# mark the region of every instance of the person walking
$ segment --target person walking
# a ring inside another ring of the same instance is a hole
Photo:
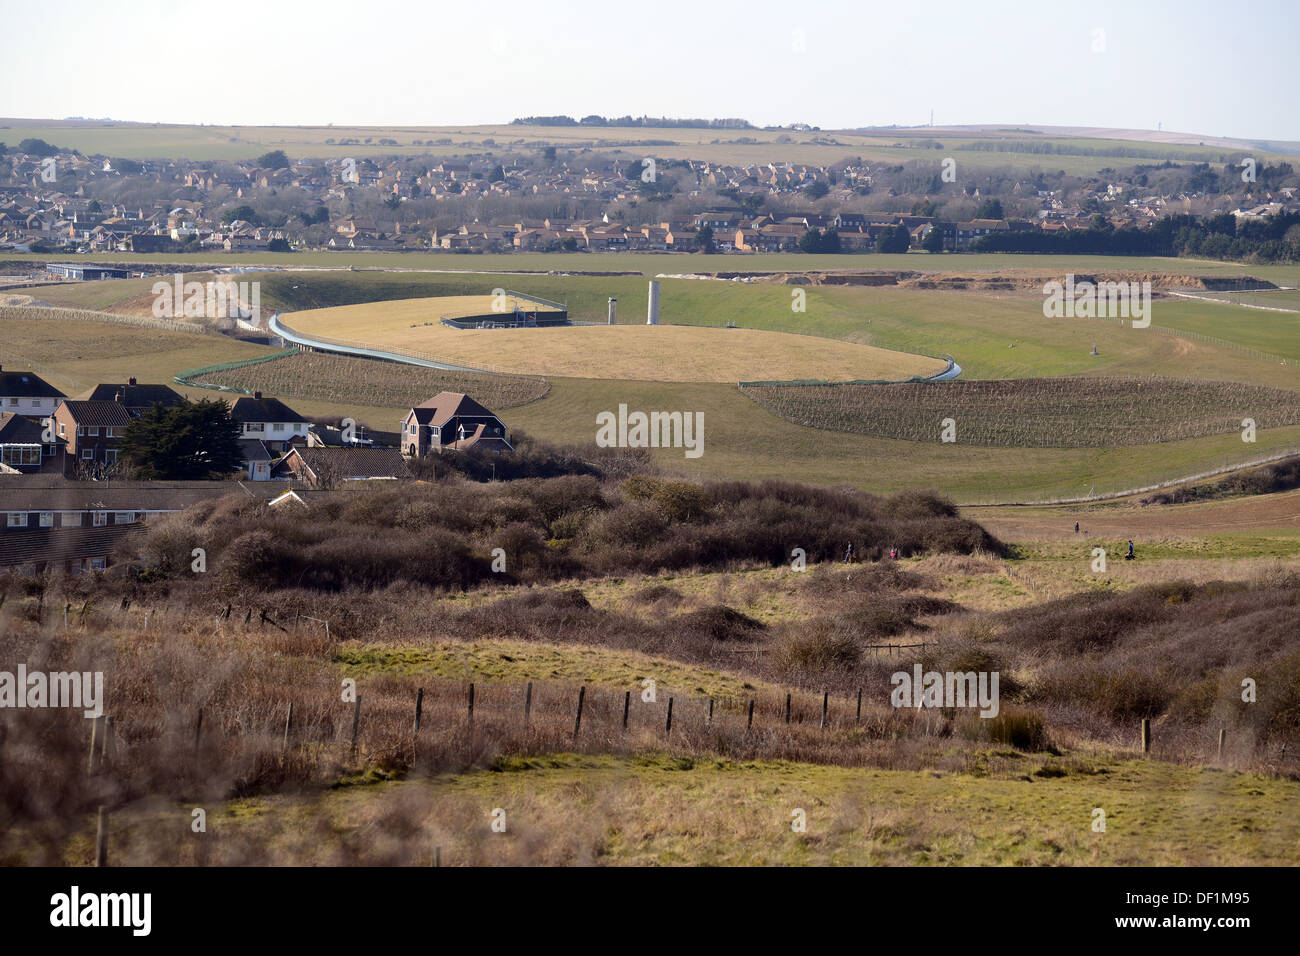
[[[853,563],[854,560],[855,550],[853,542],[849,541],[846,549],[844,561],[847,564]]]
[[[1079,522],[1076,521],[1074,525],[1074,533],[1078,535],[1080,528]]]

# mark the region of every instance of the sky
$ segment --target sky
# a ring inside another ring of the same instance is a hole
[[[947,125],[987,123],[1156,129],[1255,139],[1300,140],[1300,0],[1120,0],[1116,2],[892,0],[805,0],[729,2],[662,0],[495,0],[491,3],[334,0],[114,0],[61,0],[56,4],[0,0],[0,117],[60,119],[75,116],[151,122],[229,125],[464,125],[502,123],[523,115],[741,117],[761,126],[805,122],[826,129],[892,125]]]

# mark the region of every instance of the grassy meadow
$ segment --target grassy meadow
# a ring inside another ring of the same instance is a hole
[[[18,139],[34,137],[85,153],[136,159],[251,160],[272,149],[283,149],[292,159],[429,155],[439,157],[471,153],[532,152],[548,145],[595,152],[736,164],[784,162],[825,165],[856,157],[887,164],[937,163],[948,154],[970,169],[1008,168],[1025,173],[1062,170],[1075,175],[1095,175],[1103,168],[1152,160],[1224,163],[1242,151],[1233,148],[1097,138],[1081,135],[963,130],[831,130],[794,132],[781,130],[524,126],[512,124],[428,127],[293,126],[289,127],[197,126],[96,121],[56,121],[0,119],[0,131]],[[1062,152],[1050,154],[972,149],[991,140],[1027,141],[1055,144]],[[1272,160],[1278,155],[1257,148],[1251,154]],[[934,141],[943,143],[943,152],[932,147]]]

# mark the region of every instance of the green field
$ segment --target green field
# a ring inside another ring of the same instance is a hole
[[[350,266],[387,270],[434,270],[449,273],[481,273],[595,271],[638,272],[644,275],[726,272],[802,271],[896,271],[989,273],[1013,268],[1076,273],[1129,271],[1235,277],[1249,274],[1290,288],[1300,284],[1300,267],[1252,264],[1184,258],[993,254],[932,254],[925,253],[812,255],[799,253],[722,254],[714,255],[670,253],[542,253],[460,254],[449,252],[317,252],[294,253],[168,254],[79,254],[76,261],[139,264],[186,265],[191,267],[260,265],[307,268],[331,267],[347,271]],[[62,262],[67,255],[8,254],[2,257],[4,262]],[[526,277],[511,277],[511,287],[524,282]]]
[[[751,331],[787,332],[923,355],[953,355],[963,369],[962,381],[1061,376],[1194,379],[1296,389],[1300,344],[1293,316],[1173,297],[1154,300],[1152,329],[1133,329],[1102,320],[1043,318],[1041,296],[1021,293],[941,292],[893,287],[808,286],[803,313],[791,310],[793,287],[776,284],[662,280],[662,322],[715,328],[731,322]],[[784,477],[888,491],[919,484],[936,488],[963,502],[1024,501],[1127,491],[1236,465],[1300,448],[1300,428],[1261,426],[1256,444],[1244,444],[1236,433],[1119,448],[1023,449],[908,441],[795,426],[747,399],[731,382],[669,384],[636,372],[620,380],[585,377],[570,368],[566,376],[546,375],[552,386],[545,398],[508,410],[506,425],[560,444],[591,442],[598,413],[618,409],[699,411],[705,414],[705,454],[695,461],[669,449],[655,452],[665,467],[707,477]],[[193,337],[86,323],[16,324],[0,346],[0,362],[34,362],[70,394],[129,375],[164,382],[182,370],[265,354],[269,350],[215,336]],[[447,273],[329,272],[261,273],[263,308],[294,310],[395,298],[486,294],[503,282],[500,276]],[[414,369],[383,368],[392,388],[363,391],[331,384],[338,375],[276,363],[226,374],[230,384],[256,388],[273,382],[303,415],[350,415],[373,428],[392,429],[412,395],[428,390]],[[647,281],[636,277],[510,276],[509,288],[566,303],[575,320],[602,322],[608,296],[618,296],[620,323],[643,322]],[[50,299],[140,311],[145,279],[52,287]],[[1120,264],[1096,259],[1071,265],[1079,271]],[[1258,357],[1251,349],[1287,357],[1287,364]],[[1181,263],[1158,263],[1156,271],[1174,271]]]
[[[312,865],[335,860],[366,864],[428,866],[433,846],[440,847],[441,865],[964,865],[1249,866],[1294,864],[1300,832],[1300,783],[1245,773],[1105,757],[1045,758],[992,748],[971,758],[962,769],[924,772],[833,767],[782,761],[734,761],[651,752],[639,757],[556,754],[502,758],[492,770],[338,787],[310,796],[250,797],[208,807],[209,863],[229,864],[252,858],[283,865]],[[113,845],[120,860],[157,864],[167,828],[190,813],[184,807],[132,809],[114,815]],[[85,865],[93,856],[93,822],[66,846],[65,862]],[[505,833],[490,830],[494,808],[505,809]],[[1105,812],[1105,832],[1092,829],[1097,808]],[[193,863],[192,850],[180,849],[173,863]],[[803,811],[804,831],[792,828],[796,810]]]

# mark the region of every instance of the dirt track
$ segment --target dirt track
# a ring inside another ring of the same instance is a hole
[[[1230,532],[1279,530],[1300,528],[1300,489],[1279,494],[1177,505],[1140,506],[1131,500],[1114,504],[1037,506],[983,506],[962,508],[963,515],[978,522],[1003,541],[1065,541],[1072,538],[1074,521],[1080,522],[1081,532],[1147,540],[1174,537],[1196,537]]]

